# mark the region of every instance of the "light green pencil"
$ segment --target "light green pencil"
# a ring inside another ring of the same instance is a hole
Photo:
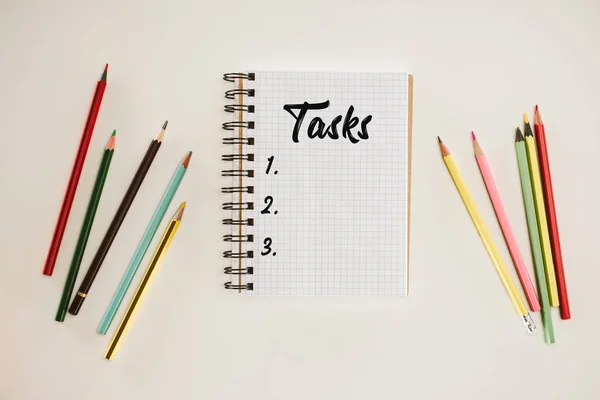
[[[525,144],[525,140],[520,128],[517,128],[515,144],[519,171],[530,241],[531,248],[537,281],[538,292],[541,302],[541,312],[543,324],[544,336],[546,343],[550,344],[555,342],[554,333],[552,324],[551,311],[548,289],[546,279],[542,252],[539,233],[537,223],[533,192],[529,171],[529,167]]]
[[[166,189],[160,202],[129,264],[97,330],[98,333],[105,335],[116,313],[151,242],[172,200],[187,170],[192,154],[190,150],[178,165],[176,170],[169,184]]]

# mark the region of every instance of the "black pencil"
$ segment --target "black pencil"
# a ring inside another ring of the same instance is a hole
[[[167,120],[161,129],[150,145],[118,209],[98,249],[74,299],[69,309],[69,313],[73,315],[77,315],[92,285],[95,278],[98,273],[107,254],[129,209],[132,204],[139,189],[161,145],[168,122]]]

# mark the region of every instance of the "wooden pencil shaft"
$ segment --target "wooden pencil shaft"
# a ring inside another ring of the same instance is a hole
[[[151,219],[129,263],[98,327],[97,332],[103,335],[107,332],[122,301],[126,294],[133,279],[137,272],[138,268],[142,261],[164,216],[186,173],[192,152],[188,152],[182,161],[178,166],[161,199],[156,210]]]
[[[180,223],[181,222],[172,219],[169,224],[137,288],[128,306],[126,311],[121,320],[118,327],[113,336],[105,354],[105,358],[112,359],[122,340],[137,310],[139,305],[145,294],[146,290],[154,276],[154,273],[167,251]]]
[[[116,236],[127,214],[151,164],[160,146],[160,142],[153,142],[147,151],[143,161],[140,165],[110,225],[108,230],[92,263],[90,270],[94,272],[90,279],[84,279],[79,292],[87,293]]]
[[[537,156],[537,151],[534,137],[531,135],[526,135],[525,141],[529,166],[529,173],[532,185],[536,213],[536,217],[544,263],[547,284],[551,306],[558,306],[559,302],[552,253],[549,236],[543,195],[541,185],[541,179],[539,173],[539,166]]]
[[[76,157],[71,172],[57,221],[54,230],[50,246],[47,255],[43,270],[44,275],[51,276],[56,262],[72,206],[87,153],[93,133],[96,120],[98,115],[106,85],[106,67],[101,79],[97,83],[96,88],[82,135],[80,141]]]
[[[487,228],[471,194],[463,179],[453,158],[450,154],[443,158],[446,165],[473,222],[491,259],[515,309],[519,315],[524,316],[529,315],[524,302],[519,293],[513,281]]]
[[[538,110],[536,107],[536,123],[535,127],[536,133],[536,142],[539,156],[540,172],[548,222],[549,233],[554,263],[561,317],[563,319],[571,319],[570,307],[566,283],[562,253],[554,198],[549,158],[545,135],[545,130]]]
[[[76,316],[84,301],[85,297],[78,294],[87,294],[88,293],[116,236],[121,225],[124,220],[147,173],[161,145],[161,142],[153,140],[146,153],[120,205],[90,266],[80,286],[78,293],[73,300],[69,312]]]
[[[474,140],[474,144],[477,162],[499,224],[507,246],[530,307],[532,311],[536,311],[540,310],[540,305],[532,283],[524,260],[513,232],[508,216],[506,212],[490,166],[484,153],[476,140]]]
[[[95,217],[111,162],[114,153],[114,149],[105,149],[103,155],[86,212],[79,236],[68,273],[55,319],[60,322],[64,321],[65,317],[77,276],[86,247]]]
[[[537,285],[542,311],[542,319],[545,339],[546,343],[555,343],[554,332],[552,324],[551,309],[545,273],[539,233],[537,225],[537,220],[532,186],[529,171],[529,165],[524,140],[515,142],[516,153],[523,197],[530,244],[534,266]]]

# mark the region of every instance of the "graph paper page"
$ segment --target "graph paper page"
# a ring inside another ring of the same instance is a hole
[[[248,260],[254,268],[254,273],[245,277],[244,282],[253,282],[254,289],[246,295],[366,295],[401,296],[407,294],[409,122],[408,75],[403,73],[335,73],[257,72],[255,81],[248,83],[248,88],[255,88],[255,97],[246,99],[255,105],[255,114],[248,114],[248,120],[255,120],[255,129],[250,132],[255,139],[252,183],[255,188],[253,196],[255,226],[251,229],[254,236],[254,260]],[[304,102],[315,108],[306,110],[300,122]],[[332,123],[337,129],[337,136],[333,132]],[[352,118],[358,118],[353,127]],[[352,105],[351,116],[347,116]]]

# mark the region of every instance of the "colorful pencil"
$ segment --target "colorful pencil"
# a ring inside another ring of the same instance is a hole
[[[168,122],[165,122],[163,126],[151,143],[135,174],[133,179],[114,217],[80,286],[79,290],[74,298],[68,311],[73,315],[77,315],[86,297],[119,230],[121,225],[124,220],[149,169],[161,145]]]
[[[550,344],[555,342],[551,313],[548,290],[545,274],[540,238],[537,221],[533,191],[529,171],[529,166],[525,144],[525,140],[520,129],[517,127],[515,145],[523,198],[528,229],[531,250],[535,269],[538,291],[541,302],[541,313],[544,332],[544,336],[546,343]]]
[[[475,132],[471,132],[472,139],[476,160],[496,215],[499,224],[522,286],[530,307],[531,311],[538,311],[541,307],[523,257],[518,245],[508,218],[490,166],[484,153],[474,133]]]
[[[547,215],[551,247],[554,260],[554,264],[560,307],[561,318],[566,320],[571,318],[571,314],[563,262],[555,204],[553,190],[549,159],[545,134],[545,129],[538,106],[536,105],[534,120],[534,124],[539,160],[541,179]]]
[[[59,305],[56,315],[55,320],[59,322],[63,322],[65,318],[77,275],[84,255],[88,239],[91,231],[95,216],[101,197],[103,189],[111,163],[116,142],[116,131],[113,132],[105,147],[92,192],[79,236],[65,283]]]
[[[157,230],[187,170],[191,158],[192,152],[188,151],[178,166],[162,197],[156,210],[124,274],[97,330],[97,332],[103,335],[107,332],[122,301]]]
[[[156,270],[161,263],[173,240],[181,222],[182,217],[186,203],[183,202],[169,223],[165,231],[135,292],[128,306],[126,311],[121,320],[117,329],[114,334],[106,351],[105,358],[111,360],[119,347],[128,328],[145,294],[147,288],[150,284],[155,274]]]
[[[532,184],[539,233],[546,275],[546,279],[550,298],[550,305],[554,307],[559,305],[559,301],[556,282],[552,253],[549,236],[546,213],[538,161],[537,151],[535,141],[528,118],[527,113],[524,114],[525,130],[525,141],[529,166],[530,176]]]
[[[82,135],[65,194],[48,252],[43,270],[44,275],[51,276],[57,259],[62,240],[76,192],[93,132],[105,89],[107,84],[107,73],[108,63],[106,65],[100,79],[97,83],[95,91],[86,122]]]
[[[535,323],[531,317],[523,300],[512,279],[496,245],[493,240],[470,192],[455,161],[447,147],[438,136],[439,145],[444,162],[471,218],[503,284],[508,294],[515,309],[529,332],[532,333],[536,331]]]

